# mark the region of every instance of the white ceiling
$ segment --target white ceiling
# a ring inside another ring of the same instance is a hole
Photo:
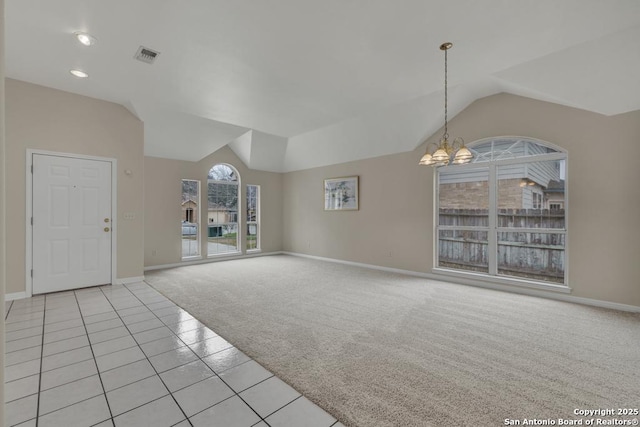
[[[478,98],[504,91],[610,115],[640,110],[640,0],[622,0],[266,0],[5,0],[6,38],[6,73],[9,77],[122,104],[145,122],[145,155],[196,161],[228,144],[249,167],[262,170],[289,171],[411,150],[440,128],[443,121],[443,54],[437,47],[446,40],[455,43],[449,54],[450,118]],[[140,44],[161,52],[153,66],[132,59]],[[98,39],[97,45],[87,48],[74,41],[73,31],[86,31]],[[70,68],[80,68],[91,75],[82,81],[69,75]]]

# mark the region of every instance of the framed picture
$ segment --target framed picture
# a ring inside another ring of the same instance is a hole
[[[345,177],[326,179],[324,181],[324,202],[325,210],[359,210],[358,191],[358,176],[352,176],[350,177]]]

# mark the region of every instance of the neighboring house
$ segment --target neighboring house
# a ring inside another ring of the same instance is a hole
[[[182,221],[185,222],[192,223],[197,222],[197,206],[198,208],[197,202],[189,198],[182,200]]]
[[[222,225],[237,223],[237,210],[228,208],[228,207],[209,201],[208,206],[208,237],[219,237],[225,235],[225,230]]]
[[[552,210],[560,210],[564,209],[565,197],[565,181],[561,180],[557,181],[554,180],[549,182],[548,186],[544,189],[545,201],[545,208]]]
[[[506,165],[499,167],[497,171],[498,180],[498,209],[544,209],[549,207],[549,200],[564,200],[564,180],[560,179],[560,167],[558,162],[539,162],[535,163]],[[439,206],[443,209],[488,209],[488,169],[474,169],[461,171],[441,172],[439,180]],[[486,162],[495,159],[513,158],[545,153],[546,148],[531,141],[523,140],[516,142],[498,141],[471,148],[475,156],[474,163]],[[553,185],[553,192],[548,191]],[[547,199],[553,194],[553,199]]]
[[[237,210],[231,209],[223,205],[217,204],[213,202],[209,201],[208,208],[208,224],[216,224],[233,223],[237,222]]]

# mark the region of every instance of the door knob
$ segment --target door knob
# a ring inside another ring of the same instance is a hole
[[[107,223],[109,223],[110,219],[108,218],[104,218],[104,222]]]
[[[104,230],[105,232],[109,232],[110,230],[110,228],[109,227],[105,227]]]

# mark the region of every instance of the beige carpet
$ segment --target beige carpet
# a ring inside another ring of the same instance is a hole
[[[500,426],[506,418],[574,418],[573,409],[638,407],[640,403],[640,315],[426,280],[418,278],[290,256],[281,255],[222,262],[148,272],[145,277],[150,284],[348,426]]]

